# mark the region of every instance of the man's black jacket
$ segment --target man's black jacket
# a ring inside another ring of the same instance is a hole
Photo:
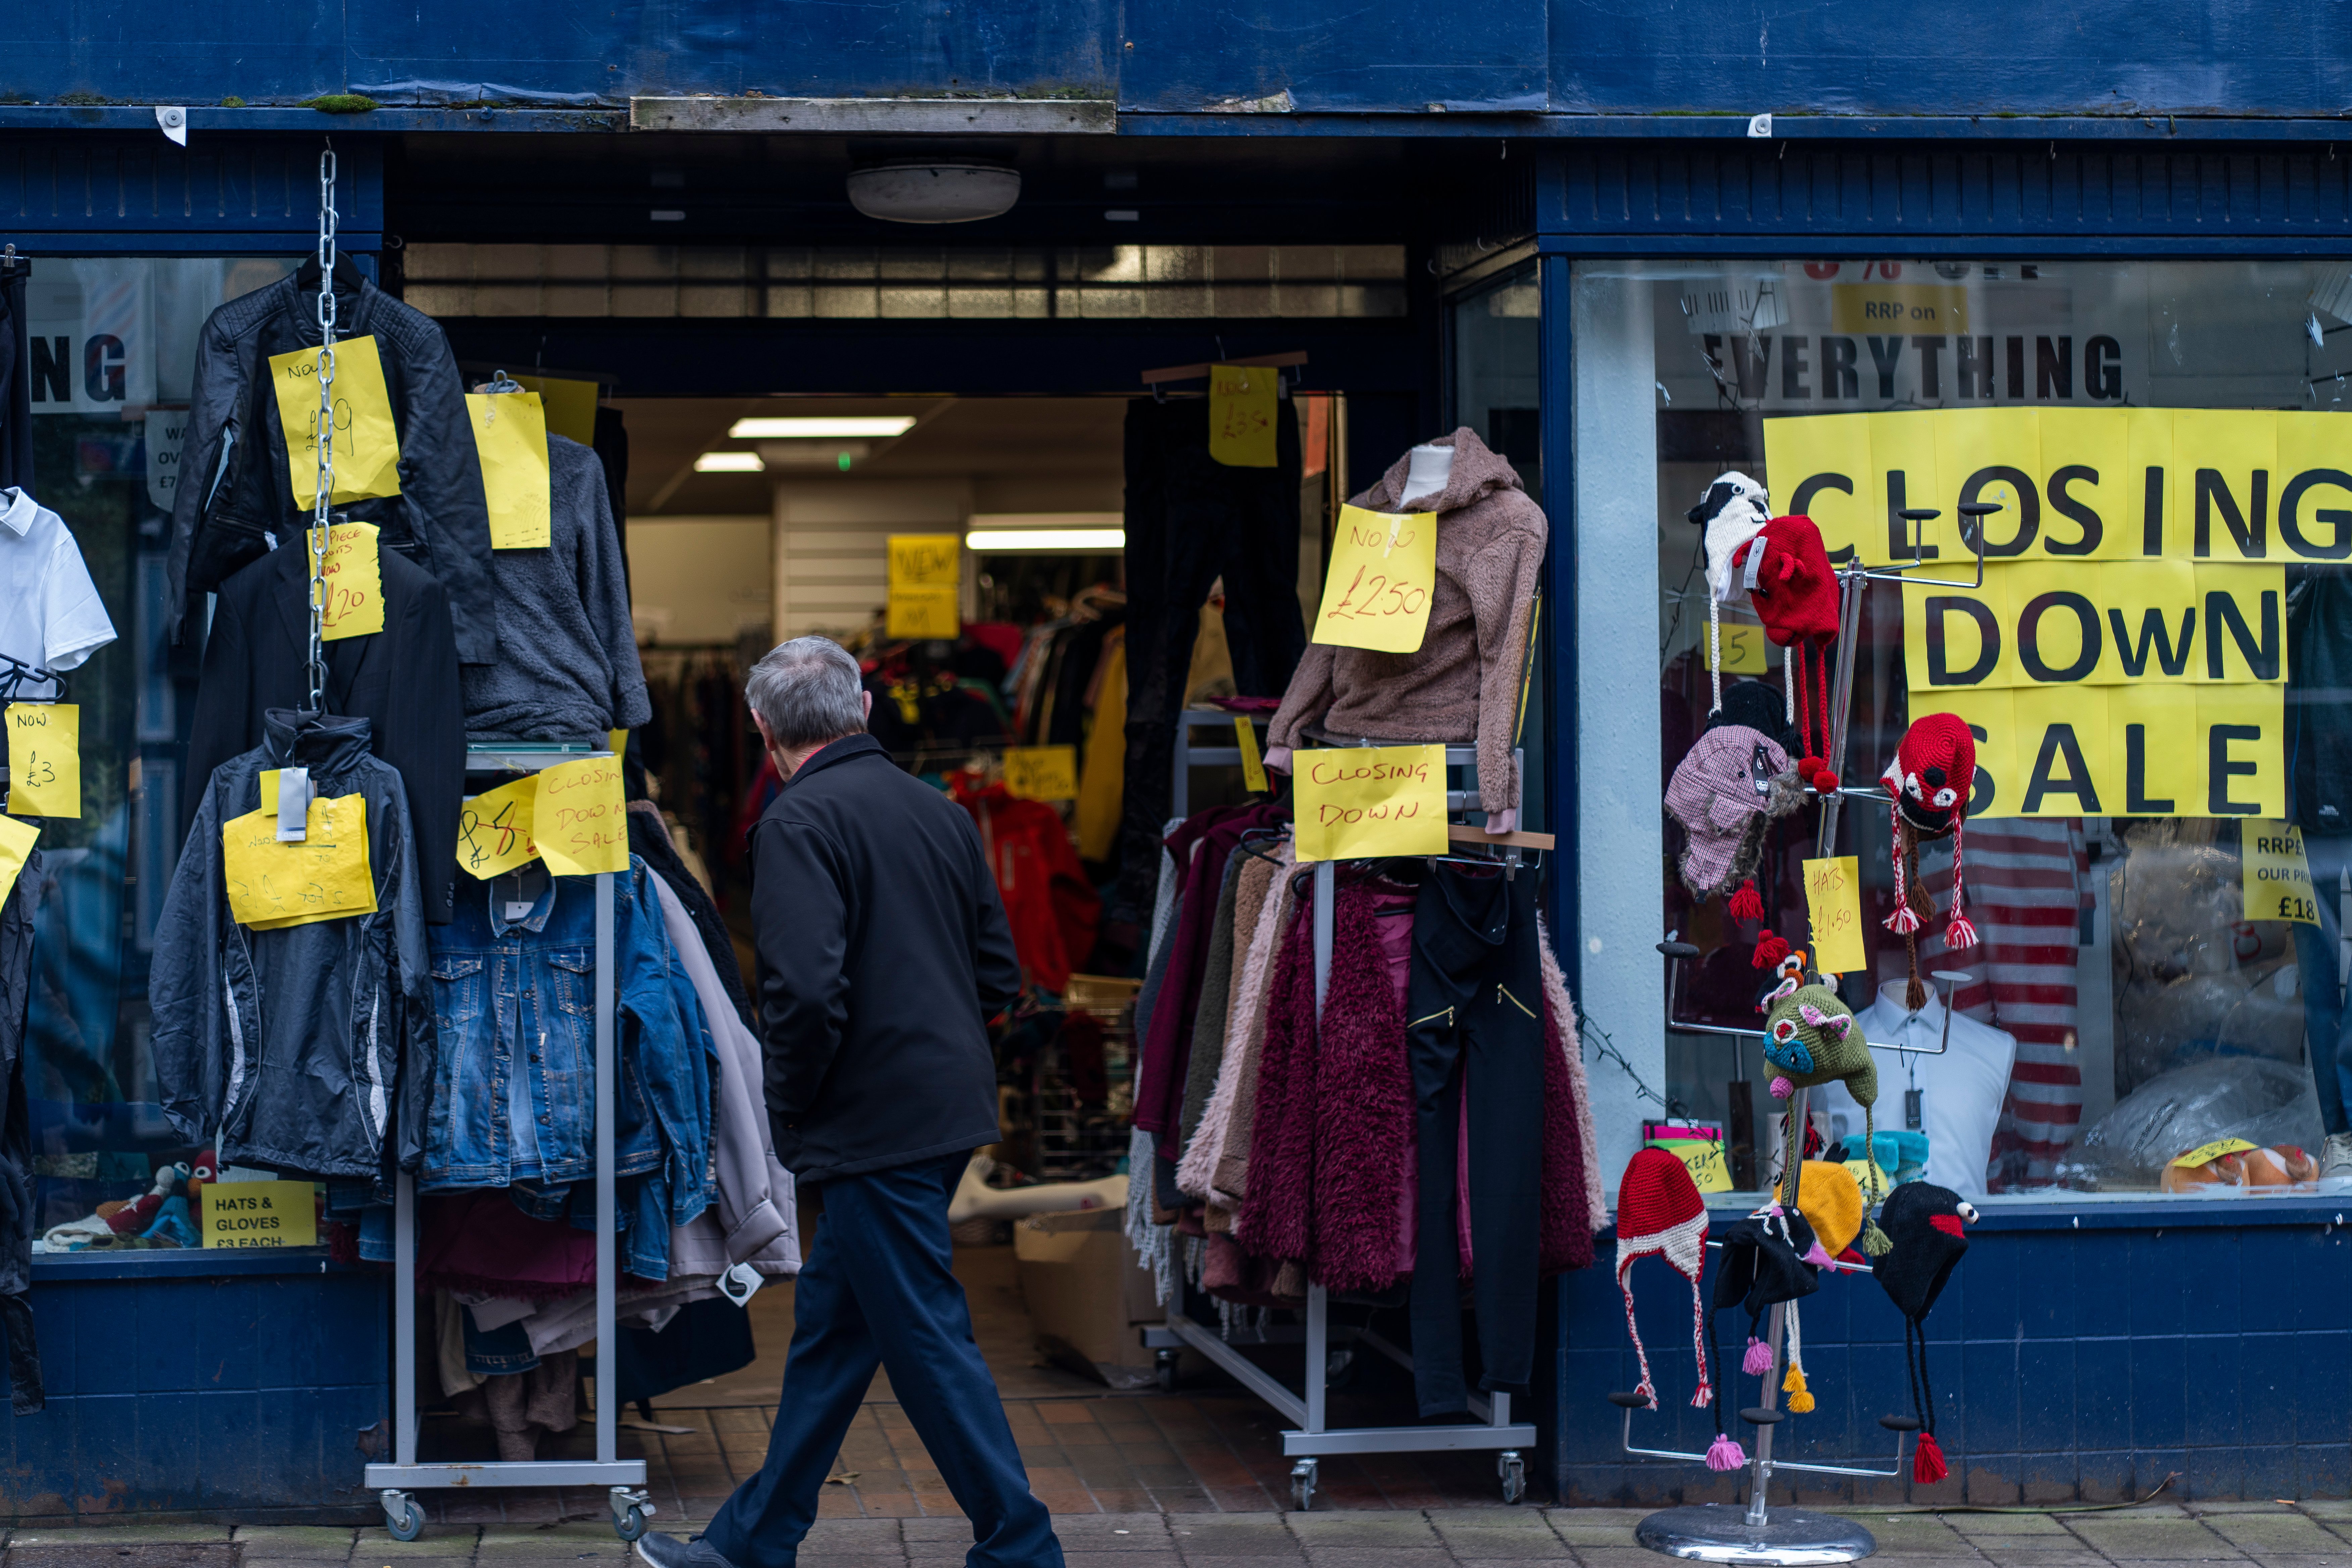
[[[456,646],[447,595],[441,584],[394,549],[379,547],[384,631],[325,642],[327,712],[369,721],[369,750],[402,775],[415,844],[419,896],[428,923],[447,923],[464,789],[465,743]],[[245,567],[221,585],[206,645],[189,744],[189,783],[183,792],[182,837],[194,819],[215,767],[263,743],[267,710],[300,710],[307,701],[307,553],[299,532],[283,546]]]
[[[985,1022],[1018,997],[1021,978],[1008,921],[975,827],[965,811],[898,767],[870,734],[835,741],[803,764],[751,829],[752,921],[760,964],[759,1000],[766,1064],[766,1095],[778,1159],[800,1179],[814,1183],[938,1157],[999,1139],[995,1069]]]

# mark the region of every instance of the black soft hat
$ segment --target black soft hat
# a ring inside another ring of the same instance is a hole
[[[1761,680],[1738,680],[1725,686],[1721,708],[1708,717],[1706,727],[1709,730],[1727,723],[1752,728],[1781,746],[1790,758],[1798,757],[1801,750],[1794,726],[1788,721],[1783,693]]]
[[[1753,1321],[1770,1306],[1811,1295],[1818,1289],[1818,1269],[1802,1259],[1815,1241],[1811,1227],[1801,1214],[1790,1212],[1776,1218],[1759,1215],[1743,1218],[1720,1231],[1721,1253],[1711,1305],[1718,1310],[1735,1307],[1743,1308]]]
[[[1889,1250],[1873,1260],[1875,1278],[1906,1320],[1906,1352],[1915,1415],[1921,1425],[1913,1467],[1915,1481],[1931,1485],[1949,1474],[1935,1435],[1935,1403],[1927,1374],[1924,1318],[1932,1308],[1969,1245],[1964,1227],[1978,1213],[1954,1191],[1921,1181],[1897,1186],[1882,1206],[1879,1219],[1891,1245]]]

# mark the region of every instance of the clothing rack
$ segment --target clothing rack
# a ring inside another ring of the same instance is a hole
[[[1249,720],[1255,729],[1263,731],[1270,727],[1274,713],[1240,713],[1213,708],[1181,710],[1176,720],[1171,813],[1176,817],[1189,816],[1189,779],[1193,767],[1221,766],[1239,767],[1243,760],[1238,743],[1198,747],[1192,742],[1191,731],[1197,725],[1218,727],[1229,737],[1234,735],[1233,721],[1238,718]],[[1265,749],[1261,742],[1261,759]]]
[[[656,1510],[647,1492],[646,1462],[617,1456],[615,1178],[615,873],[595,877],[594,1096],[596,1343],[593,1405],[595,1457],[593,1460],[420,1462],[417,1458],[416,1271],[417,1216],[415,1174],[404,1170],[397,1174],[395,1205],[395,1324],[394,1455],[392,1462],[366,1465],[364,1485],[378,1492],[391,1534],[402,1542],[416,1540],[425,1521],[415,1489],[606,1486],[615,1534],[627,1542],[642,1537]],[[558,763],[614,754],[602,747],[557,744],[512,744],[467,748],[468,774],[532,773]]]
[[[1360,1345],[1411,1371],[1412,1353],[1370,1329],[1330,1326],[1327,1289],[1310,1282],[1304,1311],[1305,1371],[1303,1391],[1296,1394],[1245,1357],[1212,1325],[1199,1321],[1184,1309],[1181,1286],[1162,1326],[1144,1330],[1144,1343],[1157,1352],[1165,1384],[1181,1347],[1195,1349],[1297,1426],[1283,1434],[1283,1454],[1295,1460],[1290,1475],[1296,1508],[1310,1510],[1319,1480],[1320,1457],[1382,1453],[1496,1451],[1503,1500],[1515,1504],[1525,1496],[1524,1448],[1534,1446],[1537,1431],[1531,1423],[1512,1420],[1510,1394],[1470,1392],[1467,1399],[1475,1423],[1331,1428],[1327,1415],[1332,1343]],[[1319,1026],[1328,994],[1333,956],[1337,865],[1328,859],[1313,865],[1312,921],[1316,1017]],[[1188,751],[1183,737],[1186,724],[1214,718],[1229,724],[1235,715],[1218,710],[1188,710],[1179,715],[1176,809],[1181,815],[1186,763],[1239,762],[1238,747]],[[1475,771],[1475,746],[1447,746],[1446,765]],[[1475,790],[1448,791],[1449,810],[1479,809]],[[1494,864],[1517,866],[1517,851]],[[1272,1334],[1255,1342],[1280,1342]]]

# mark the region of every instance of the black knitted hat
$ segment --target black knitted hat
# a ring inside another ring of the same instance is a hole
[[[1881,1224],[1890,1242],[1890,1250],[1873,1260],[1875,1278],[1906,1321],[1906,1352],[1915,1415],[1921,1426],[1913,1466],[1915,1481],[1933,1485],[1949,1473],[1935,1435],[1935,1404],[1927,1375],[1924,1321],[1968,1247],[1964,1224],[1978,1217],[1975,1210],[1953,1191],[1921,1181],[1898,1185],[1881,1208]]]

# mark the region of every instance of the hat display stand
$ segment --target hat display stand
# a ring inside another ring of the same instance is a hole
[[[1884,1415],[1879,1424],[1895,1435],[1895,1453],[1890,1468],[1778,1460],[1773,1458],[1774,1429],[1786,1416],[1779,1407],[1779,1387],[1787,1351],[1788,1307],[1772,1306],[1766,1341],[1772,1353],[1758,1405],[1738,1413],[1756,1430],[1746,1503],[1687,1505],[1653,1512],[1635,1530],[1638,1543],[1669,1556],[1706,1562],[1789,1568],[1859,1561],[1875,1552],[1875,1539],[1854,1521],[1800,1509],[1767,1507],[1769,1482],[1776,1470],[1886,1479],[1902,1476],[1907,1436],[1921,1426],[1914,1415]],[[1870,569],[1858,560],[1838,568],[1839,617],[1831,700],[1827,772],[1843,776],[1855,653],[1863,602],[1869,582],[1883,581],[1981,589],[1985,573],[1984,518],[2001,509],[1993,503],[1971,502],[1959,506],[1975,559],[1975,582],[1925,578],[1909,574],[1927,561],[1916,540],[1911,562]],[[1842,785],[1818,795],[1822,809],[1815,856],[1828,857],[1835,845],[1842,802],[1849,796],[1886,802],[1883,789]],[[1674,1018],[1673,965],[1699,952],[1696,947],[1672,939],[1658,945],[1670,963],[1666,1024],[1669,1030],[1762,1039],[1762,1030],[1677,1023]],[[1632,1428],[1634,1394],[1611,1394],[1611,1401],[1624,1409],[1623,1449],[1631,1456],[1705,1463],[1706,1454],[1635,1447]],[[1787,1112],[1795,1127],[1803,1126],[1811,1090],[1800,1087],[1790,1097]],[[1900,515],[1916,526],[1941,515],[1933,509],[1906,509]],[[1785,1204],[1796,1207],[1798,1173],[1790,1172]],[[1836,1272],[1869,1272],[1868,1266],[1836,1264]],[[1918,1048],[1913,1054],[1938,1054],[1948,1046],[1948,1036],[1932,1050]]]

